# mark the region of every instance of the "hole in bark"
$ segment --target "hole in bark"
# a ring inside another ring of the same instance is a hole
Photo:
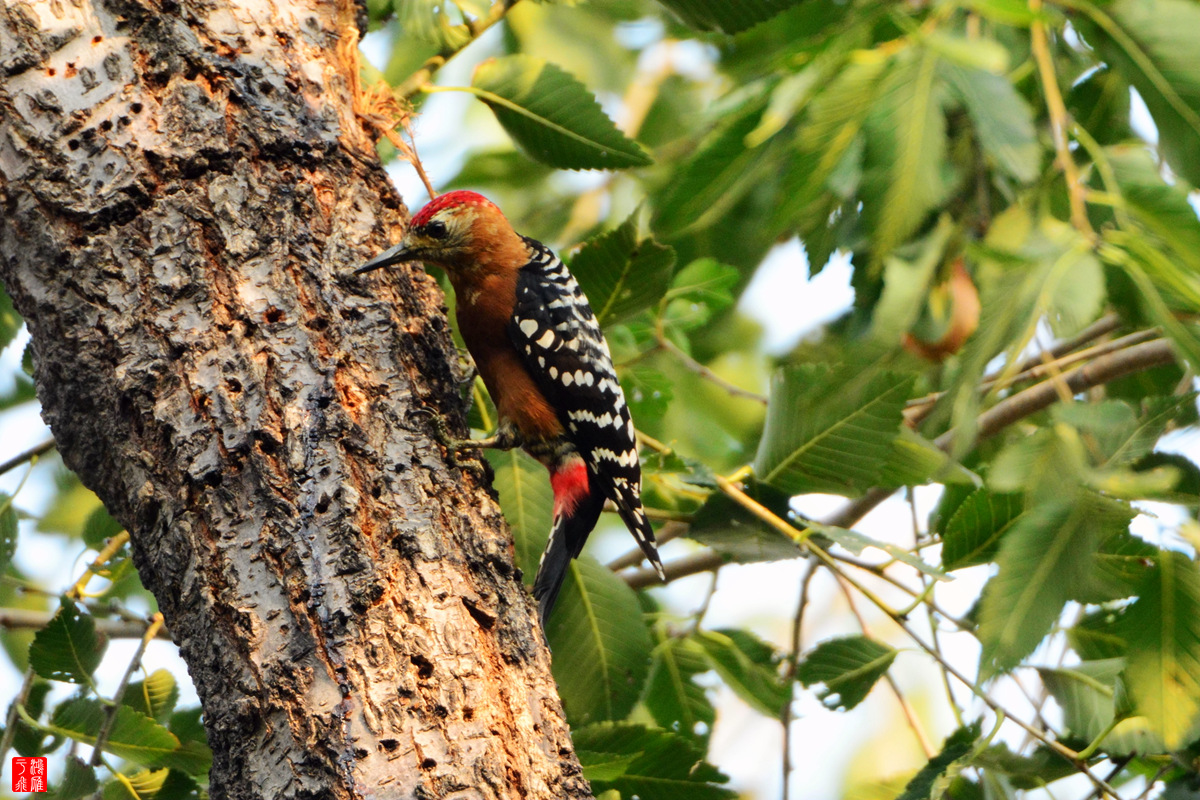
[[[329,407],[332,402],[332,398],[329,394],[325,394],[318,397],[316,402],[319,409],[325,409]]]
[[[261,451],[268,456],[275,455],[280,450],[280,442],[271,435],[259,430],[253,435]]]
[[[449,712],[444,706],[440,705],[436,705],[433,711],[435,716],[441,719],[443,719],[449,716]]]
[[[130,105],[130,111],[135,114],[141,113],[144,107],[142,103],[138,102],[135,102]]]
[[[379,743],[382,748],[388,752],[394,752],[399,746],[399,742],[394,739],[382,739]]]
[[[424,770],[430,770],[434,769],[438,765],[435,759],[430,758],[426,758],[422,760],[420,767]]]
[[[98,35],[93,37],[92,42],[93,44],[97,44],[101,42],[103,40],[103,36]]]
[[[130,118],[126,116],[121,116],[118,120],[118,126],[123,127],[130,125]]]
[[[317,503],[315,507],[316,512],[320,514],[327,512],[330,506],[331,502],[330,498],[327,496],[323,496]]]
[[[363,314],[361,310],[353,307],[343,308],[340,312],[341,317],[346,320],[353,321],[359,321],[363,319]]]
[[[430,661],[420,654],[411,656],[410,661],[418,668],[418,677],[422,679],[427,679],[432,676],[433,670],[433,665]]]
[[[356,758],[360,760],[367,758],[369,754],[365,749],[359,748],[354,751],[354,753]]]
[[[99,126],[100,130],[106,132],[111,131],[113,124],[111,120],[104,120]]]
[[[470,707],[463,708],[463,717],[464,721],[469,721],[473,720],[474,716],[474,709]]]
[[[260,82],[259,87],[260,91],[265,95],[270,95],[273,91],[273,86],[269,82],[264,80]]]
[[[240,393],[243,389],[241,382],[235,378],[229,378],[227,381],[227,386],[230,391],[236,393]]]
[[[73,151],[78,150],[80,146],[80,142],[76,139],[72,139],[68,141],[68,148]]]
[[[375,499],[379,499],[382,493],[382,489],[380,485],[375,485],[371,490],[371,494]]]
[[[270,307],[265,314],[265,318],[268,323],[276,323],[281,321],[284,317],[283,311],[275,307]]]
[[[310,320],[305,325],[312,330],[317,331],[324,331],[328,326],[328,320],[322,317],[317,317]]]
[[[51,77],[55,76],[57,74],[57,70],[53,67],[49,67],[46,71],[47,75]]]
[[[474,603],[470,601],[466,598],[462,598],[462,602],[467,611],[482,629],[489,630],[493,627],[496,621],[495,617],[486,611],[477,607]]]

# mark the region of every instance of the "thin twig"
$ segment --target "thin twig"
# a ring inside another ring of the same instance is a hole
[[[1087,216],[1085,200],[1085,188],[1081,181],[1078,168],[1070,151],[1067,136],[1070,120],[1059,88],[1049,47],[1046,26],[1042,18],[1043,0],[1029,0],[1029,7],[1035,18],[1031,27],[1031,45],[1034,59],[1038,67],[1051,125],[1051,131],[1057,155],[1057,160],[1063,172],[1067,186],[1072,225],[1092,243],[1096,242],[1096,235]]]
[[[33,460],[56,448],[56,441],[53,439],[49,439],[0,464],[0,474],[3,474],[20,465]]]
[[[56,614],[46,611],[12,608],[2,608],[0,612],[0,628],[7,630],[40,630],[52,621]],[[144,619],[132,620],[94,618],[96,630],[110,638],[137,638],[143,635],[147,624]],[[169,641],[171,637],[166,630],[160,628],[157,637]]]
[[[718,375],[708,367],[702,364],[689,355],[668,338],[660,333],[657,338],[660,348],[674,356],[678,361],[690,371],[711,382],[733,396],[751,400],[765,406],[768,401],[765,396],[734,385]]]
[[[487,15],[468,23],[469,38],[460,45],[446,49],[428,59],[421,67],[402,82],[396,89],[396,93],[400,98],[409,99],[424,87],[437,71],[443,67],[447,62],[477,40],[480,36],[503,18],[520,0],[499,0],[491,6]]]
[[[809,587],[819,565],[816,559],[810,557],[801,581],[800,593],[795,613],[793,617],[791,651],[784,677],[784,682],[790,689],[794,680],[801,650],[803,618],[807,607]],[[782,759],[783,785],[782,800],[789,800],[789,780],[793,767],[790,754],[792,715],[792,700],[784,705],[781,723],[783,727],[783,748]]]
[[[663,525],[655,534],[656,543],[660,546],[687,533],[690,527],[686,522],[672,521]],[[645,558],[644,552],[639,548],[635,548],[608,563],[607,567],[613,571],[617,571],[640,564]]]
[[[21,688],[12,702],[6,718],[3,737],[0,741],[0,764],[2,764],[12,746],[16,731],[16,722],[19,711],[26,703],[36,677],[32,667],[26,669]]]
[[[100,766],[104,747],[114,725],[126,690],[133,674],[140,666],[142,658],[149,644],[157,635],[163,624],[163,615],[157,612],[151,616],[149,625],[145,629],[139,646],[128,666],[112,698],[112,704],[98,733],[93,748],[91,763],[93,767]]]

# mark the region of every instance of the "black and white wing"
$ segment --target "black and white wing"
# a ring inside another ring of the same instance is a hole
[[[508,325],[509,334],[530,374],[557,414],[566,431],[587,464],[596,487],[615,504],[624,522],[661,575],[661,565],[654,543],[654,534],[640,501],[641,475],[633,424],[604,337],[590,305],[576,281],[559,259],[541,243],[525,238],[533,255],[518,276],[514,314]]]

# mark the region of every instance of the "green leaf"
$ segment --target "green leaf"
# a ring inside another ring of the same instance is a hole
[[[0,573],[6,572],[16,550],[18,538],[18,521],[16,511],[13,505],[13,498],[0,491]]]
[[[638,233],[640,211],[635,211],[622,225],[587,241],[570,261],[570,269],[588,298],[599,323],[604,326],[621,321],[653,306],[667,293],[675,258],[674,250]]]
[[[791,687],[781,679],[779,671],[780,656],[773,647],[747,631],[730,629],[721,631],[697,631],[691,639],[698,644],[722,679],[741,699],[761,713],[776,719],[781,718],[783,708],[791,699]]]
[[[104,638],[96,633],[94,617],[81,613],[71,600],[63,598],[60,609],[48,625],[35,635],[29,654],[31,668],[39,675],[46,678],[91,686],[93,673],[102,660],[107,644]]]
[[[1124,206],[1148,232],[1169,246],[1176,259],[1190,266],[1193,280],[1195,271],[1200,270],[1200,219],[1189,201],[1189,186],[1178,181],[1169,185],[1164,179],[1160,168],[1150,153],[1143,147],[1126,146],[1108,147],[1104,153]]]
[[[893,442],[902,422],[902,412],[912,386],[912,376],[898,373],[864,373],[854,368],[833,369],[823,365],[804,365],[781,370],[773,381],[765,428],[754,465],[755,473],[763,481],[791,494],[818,492],[855,494],[875,485],[892,452]]]
[[[823,683],[825,687],[817,692],[817,697],[830,710],[851,710],[867,696],[877,681],[884,676],[894,660],[897,651],[887,645],[864,636],[851,636],[824,641],[809,652],[797,666],[796,678],[807,687]]]
[[[551,528],[553,517],[553,491],[545,468],[521,449],[506,450],[489,450],[485,454],[493,469],[493,485],[498,495],[502,511],[513,533],[517,566],[522,570],[524,583],[531,586]]]
[[[1042,150],[1038,142],[1031,109],[1007,77],[976,69],[969,69],[942,61],[939,71],[954,97],[960,102],[970,118],[983,152],[997,168],[1021,183],[1027,183],[1035,179],[1040,171]]]
[[[653,162],[637,143],[625,137],[604,113],[590,92],[574,77],[552,64],[528,55],[513,55],[498,59],[489,59],[476,68],[471,91],[490,107],[505,130],[532,157],[551,166],[566,169],[617,169],[647,165]]]
[[[1117,627],[1119,615],[1110,609],[1102,609],[1086,615],[1067,631],[1068,640],[1071,646],[1084,661],[1096,661],[1125,656],[1126,651],[1125,641],[1119,633]]]
[[[641,695],[649,669],[652,644],[636,595],[620,578],[587,555],[573,561],[545,633],[554,655],[553,670],[568,719],[573,726],[594,722],[625,719]]]
[[[864,209],[873,224],[872,249],[876,260],[884,257],[916,231],[930,211],[940,204],[952,187],[948,172],[946,121],[942,110],[944,87],[936,78],[938,58],[932,50],[921,50],[916,57],[908,58],[912,50],[897,59],[897,64],[883,84],[877,101],[865,124],[866,142],[862,194],[872,200]]]
[[[114,779],[106,781],[102,795],[103,800],[144,800],[149,797],[157,799],[157,795],[164,785],[169,772],[166,768],[156,770],[143,770],[124,776],[125,781]]]
[[[750,563],[797,558],[802,552],[797,544],[722,492],[714,492],[694,514],[688,534],[688,538],[706,545],[737,563]],[[784,520],[789,520],[789,494],[757,481],[749,480],[743,488],[745,493]]]
[[[105,507],[99,506],[88,516],[84,524],[82,535],[85,545],[93,549],[98,550],[103,548],[108,539],[121,533],[124,529],[121,524],[112,518]]]
[[[979,477],[949,457],[947,453],[909,427],[903,427],[893,442],[893,449],[888,461],[881,470],[878,487],[918,486],[933,482],[949,484],[954,483],[976,485],[982,482]]]
[[[977,723],[959,728],[947,738],[941,751],[930,760],[909,782],[898,800],[927,800],[935,796],[934,786],[950,770],[953,765],[971,752],[980,736],[980,725]],[[940,793],[936,796],[948,796]]]
[[[13,306],[11,298],[8,294],[2,282],[0,282],[0,353],[4,350],[15,338],[23,323],[22,319]]]
[[[122,700],[124,704],[157,721],[164,722],[170,717],[178,700],[179,690],[174,677],[168,670],[160,668],[147,676],[144,680],[130,683]]]
[[[1159,135],[1159,148],[1173,169],[1193,184],[1200,185],[1200,159],[1195,158],[1200,149],[1200,54],[1194,46],[1194,32],[1200,29],[1200,6],[1190,0],[1117,0],[1102,6],[1088,4],[1082,5],[1083,14],[1075,22],[1089,42],[1097,47],[1104,61],[1123,74],[1138,91],[1154,119]]]
[[[1138,600],[1127,609],[1117,629],[1128,644],[1128,662],[1124,677],[1135,710],[1144,717],[1170,750],[1177,750],[1200,734],[1200,570],[1194,562],[1179,552],[1162,551],[1156,566],[1140,587]]]
[[[652,655],[651,667],[642,701],[659,727],[701,742],[707,741],[715,720],[715,710],[703,687],[695,683],[694,677],[711,669],[703,650],[692,640],[666,636],[661,638]]]
[[[993,665],[1001,670],[1014,667],[1036,647],[1058,617],[1069,597],[1069,586],[1082,583],[1092,561],[1091,556],[1098,545],[1097,530],[1089,523],[1082,504],[1069,498],[1047,500],[1028,509],[1012,524],[1001,544],[997,559],[1000,572],[986,584],[980,603],[979,638],[983,646],[984,673]]]
[[[1023,495],[1012,493],[999,493],[984,489],[977,489],[962,502],[946,523],[943,535],[942,561],[945,569],[950,570],[986,563],[992,560],[1004,536],[1024,511]]]
[[[44,730],[32,727],[18,716],[14,724],[13,739],[13,746],[17,753],[23,756],[38,756],[45,755],[47,748],[52,749],[58,745],[54,739],[47,746],[46,739],[47,735]],[[52,687],[50,683],[39,678],[35,680],[24,703],[25,710],[31,719],[38,720],[44,711],[47,697]]]
[[[178,739],[162,725],[129,707],[124,705],[116,707],[116,717],[104,747],[105,751],[143,766],[151,768],[166,765],[176,753],[180,744]],[[73,698],[62,703],[56,708],[48,728],[54,732],[86,744],[94,744],[106,717],[107,709],[97,700],[89,698]]]
[[[95,774],[95,769],[77,757],[71,756],[66,759],[64,773],[52,791],[46,795],[46,800],[79,800],[96,792],[99,787]]]
[[[912,551],[895,544],[878,540],[854,530],[828,525],[813,521],[807,522],[811,529],[856,555],[860,554],[869,546],[887,553],[890,557],[907,565],[937,580],[943,581],[951,580],[943,571],[926,562]]]
[[[1114,708],[1115,684],[1124,666],[1124,659],[1117,658],[1100,661],[1083,662],[1070,668],[1056,669],[1038,668],[1043,683],[1062,709],[1067,729],[1085,741],[1091,741],[1105,731],[1113,720]]]
[[[734,800],[738,794],[719,785],[729,779],[704,760],[704,751],[685,738],[669,732],[635,725],[618,725],[605,723],[572,728],[572,738],[585,775],[596,795],[612,790],[619,791],[622,798],[638,797],[642,800]]]
[[[762,115],[761,103],[752,103],[748,109],[712,136],[687,163],[678,169],[665,193],[658,202],[654,228],[665,236],[706,227],[729,213],[732,206],[760,183],[760,178],[764,171],[772,168],[772,160],[764,155],[768,145],[747,148],[746,137],[757,127]]]
[[[794,6],[799,5],[802,0],[658,0],[661,4],[671,10],[687,25],[698,30],[735,34],[755,26]]]

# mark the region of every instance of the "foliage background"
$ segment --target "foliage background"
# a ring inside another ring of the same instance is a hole
[[[1200,228],[1191,187],[1200,182],[1200,6],[1191,0],[885,2],[622,0],[565,3],[399,0],[373,3],[364,71],[371,102],[397,95],[414,103],[415,142],[437,189],[474,188],[498,202],[517,228],[568,255],[608,334],[643,441],[648,504],[661,520],[672,585],[656,589],[625,555],[628,539],[610,520],[573,571],[548,630],[558,681],[588,778],[610,797],[799,797],[1196,796],[1200,727],[1200,591],[1195,367],[1200,357]],[[57,797],[184,797],[204,794],[205,748],[182,668],[164,652],[152,601],[135,579],[118,527],[51,455],[8,471],[0,527],[4,645],[15,674],[1,750],[53,754]],[[489,458],[528,576],[550,526],[545,471],[518,452]],[[0,343],[11,378],[0,403],[5,459],[38,440],[17,318],[0,298]],[[410,164],[398,159],[391,170],[411,207],[425,199]],[[495,417],[479,385],[471,424],[487,431]],[[848,278],[852,303],[805,287]],[[782,348],[780,331],[814,330],[820,333]],[[775,347],[750,316],[766,306]],[[152,642],[143,669],[136,668],[141,641]]]

